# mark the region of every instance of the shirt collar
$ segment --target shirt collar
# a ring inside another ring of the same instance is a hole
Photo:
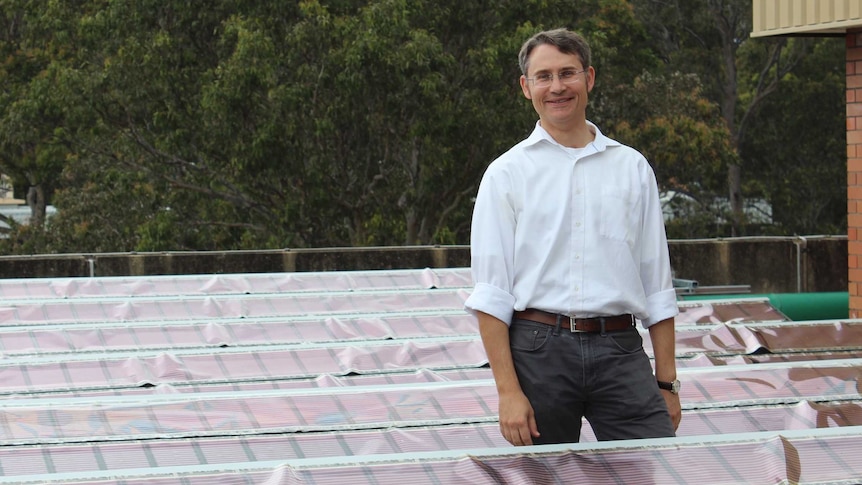
[[[586,122],[590,130],[595,134],[595,138],[591,143],[597,152],[603,151],[610,146],[617,146],[622,144],[617,141],[604,135],[596,125],[588,120]],[[526,146],[530,146],[535,145],[542,141],[561,146],[557,141],[553,139],[549,133],[541,126],[540,121],[537,121],[534,129],[528,138],[524,141]]]

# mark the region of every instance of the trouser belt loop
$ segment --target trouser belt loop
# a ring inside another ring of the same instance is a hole
[[[605,317],[599,317],[600,330],[600,334],[603,338],[607,336],[606,327],[606,321]]]
[[[556,314],[556,324],[553,332],[551,333],[555,336],[558,336],[560,332],[562,324],[562,320],[563,316],[558,314],[557,316]]]

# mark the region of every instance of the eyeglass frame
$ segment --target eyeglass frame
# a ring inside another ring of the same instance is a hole
[[[557,74],[551,73],[543,73],[532,78],[524,78],[528,81],[532,82],[535,87],[547,87],[552,85],[555,78],[560,80],[561,84],[570,85],[576,84],[579,80],[578,75],[586,72],[590,69],[586,68],[581,70],[569,69],[564,69]],[[539,79],[539,76],[543,77],[548,76],[543,79]],[[565,75],[569,75],[568,76],[564,78]]]

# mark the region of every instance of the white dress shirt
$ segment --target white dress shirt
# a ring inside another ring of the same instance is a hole
[[[603,135],[595,125],[588,123],[596,138],[584,148],[574,149],[558,144],[538,123],[532,134],[489,165],[480,185],[472,218],[471,245],[473,291],[464,304],[468,312],[482,311],[510,324],[514,311],[532,308],[579,317],[606,316],[633,313],[645,328],[679,313],[672,281],[666,236],[654,172],[644,156],[637,151]]]

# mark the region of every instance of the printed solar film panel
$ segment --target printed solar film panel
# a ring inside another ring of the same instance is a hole
[[[90,482],[95,479],[174,483],[179,478],[194,483],[312,480],[316,483],[403,483],[498,478],[525,479],[523,473],[566,481],[574,475],[553,475],[567,468],[593,471],[600,480],[640,478],[610,457],[585,425],[583,440],[589,462],[535,460],[535,451],[514,450],[500,437],[496,420],[497,395],[471,318],[462,308],[470,291],[468,269],[441,276],[435,271],[413,271],[144,278],[20,282],[13,288],[0,281],[0,389],[7,397],[0,405],[0,484],[7,478],[42,483],[46,477]],[[666,460],[692,456],[699,465],[736,459],[732,442],[709,441],[714,437],[740,431],[783,432],[812,428],[835,429],[859,426],[859,321],[790,323],[764,299],[680,302],[678,347],[685,419],[678,436],[696,438],[700,451],[682,455],[659,450],[655,478],[670,478]],[[805,448],[784,438],[772,447],[746,437],[741,463],[757,453],[771,452],[758,469],[740,464],[728,472],[673,476],[702,485],[726,476],[735,483],[780,476],[782,462]],[[856,476],[852,463],[847,467],[838,435],[817,435],[821,446],[838,459],[828,471],[845,478]],[[801,484],[814,468],[799,457]],[[637,450],[654,450],[656,443],[647,439]],[[469,455],[463,449],[494,449]],[[715,460],[711,463],[696,453],[702,451]],[[454,450],[450,460],[439,453]],[[328,464],[308,460],[332,459]]]
[[[859,430],[852,428],[743,434],[683,439],[678,438],[564,445],[551,445],[517,449],[464,449],[447,452],[433,452],[310,459],[284,459],[230,464],[171,466],[160,468],[114,470],[106,472],[69,472],[62,477],[70,483],[84,483],[101,480],[105,483],[174,483],[178,480],[191,484],[221,483],[237,481],[256,483],[349,483],[353,484],[460,483],[495,485],[502,483],[639,483],[718,484],[851,483],[862,478],[862,463],[858,459],[862,444],[858,438]],[[33,474],[26,476],[0,477],[0,483],[38,483],[58,476]]]
[[[334,341],[472,336],[478,335],[477,323],[473,317],[459,309],[440,312],[304,316],[300,317],[218,318],[155,322],[131,322],[124,324],[113,322],[82,324],[70,326],[48,325],[8,325],[0,328],[0,349],[8,356],[88,351],[133,349],[138,350],[179,348],[292,344]],[[753,328],[750,324],[682,326],[677,330],[679,355],[722,352],[750,353],[762,348],[769,350],[822,348],[837,349],[854,346],[862,329],[862,320],[836,323],[825,322],[815,328],[809,323],[786,322],[765,328]],[[646,337],[645,344],[649,350],[650,342]],[[781,336],[785,330],[791,338]]]
[[[833,360],[853,360],[862,358],[862,350],[826,351],[820,352],[815,350],[810,352],[795,352],[781,353],[761,352],[754,355],[730,353],[718,355],[709,355],[701,354],[677,357],[677,368],[700,367],[770,363],[784,363],[791,364],[795,362],[802,364],[808,361]]]
[[[100,299],[89,298],[75,299],[45,299],[5,300],[0,308],[0,327],[17,326],[92,324],[107,322],[157,322],[205,319],[258,318],[317,315],[343,315],[369,313],[403,312],[408,309],[413,312],[426,312],[463,310],[463,303],[469,295],[468,289],[435,289],[431,290],[399,290],[356,292],[328,292],[258,295],[197,295],[181,297],[173,296]],[[717,301],[680,302],[680,314],[677,318],[678,325],[732,322],[787,321],[766,301],[736,301]]]
[[[466,337],[384,340],[348,343],[328,343],[288,346],[265,345],[244,347],[175,349],[171,352],[149,351],[78,352],[40,357],[10,355],[0,363],[0,394],[96,389],[179,383],[205,383],[270,379],[295,379],[323,375],[343,375],[351,373],[408,372],[423,369],[452,369],[481,367],[487,363],[479,337],[474,334]],[[849,341],[840,344],[851,349],[862,328],[859,322],[816,325],[787,323],[797,337],[810,336],[799,343],[776,339],[762,345],[763,340],[753,337],[758,343],[747,347],[734,343],[737,338],[725,338],[727,328],[720,324],[717,331],[692,336],[692,332],[680,331],[679,355],[690,355],[695,352],[701,355],[743,355],[762,349],[764,345],[785,345],[797,351],[808,345],[818,346],[825,337],[834,348],[836,338],[829,336],[830,331],[840,327],[841,337]],[[769,354],[749,356],[739,363],[771,360]],[[733,329],[736,334],[747,333],[752,335],[760,329],[740,326]],[[644,338],[646,353],[651,354],[649,338]],[[770,331],[774,333],[777,327],[771,325]],[[719,361],[709,361],[714,366]],[[768,349],[777,352],[784,349]],[[684,364],[680,367],[694,367]]]
[[[203,352],[141,355],[133,354],[87,354],[64,357],[13,359],[0,363],[0,395],[24,392],[37,392],[151,385],[180,382],[216,382],[249,380],[306,378],[326,374],[374,373],[428,369],[449,369],[481,366],[487,361],[480,340],[473,338],[459,341],[430,339],[412,341],[378,342],[362,345],[301,347],[274,349],[270,347],[227,349],[219,353]]]
[[[273,434],[268,433],[172,439],[105,441],[95,446],[91,443],[66,443],[8,447],[0,455],[0,468],[5,476],[50,473],[79,472],[126,468],[155,468],[182,465],[205,465],[213,463],[238,463],[279,459],[325,458],[344,456],[360,456],[391,453],[405,454],[478,448],[512,448],[501,436],[497,422],[466,425],[456,424],[423,427],[387,428],[333,432]],[[737,409],[686,410],[678,436],[689,437],[751,432],[775,432],[833,427],[862,426],[862,400],[842,403],[801,403],[793,405],[753,406],[741,411]],[[585,422],[581,443],[595,442],[589,423]]]
[[[468,288],[473,286],[469,268],[417,269],[394,270],[323,272],[274,273],[195,275],[176,275],[141,277],[47,278],[0,280],[0,300],[39,299],[60,298],[64,299],[163,296],[223,295],[234,294],[238,295],[301,292],[382,290],[387,289],[395,290],[445,288]]]
[[[342,376],[327,374],[312,377],[280,380],[267,379],[247,380],[237,380],[221,382],[180,382],[128,387],[113,387],[98,389],[53,390],[44,392],[33,391],[29,394],[50,397],[79,397],[144,395],[174,393],[239,392],[284,389],[331,388],[350,386],[382,386],[394,384],[470,380],[492,380],[492,373],[488,367],[475,368],[430,370],[424,369],[413,371],[366,374],[368,375],[354,374]],[[685,359],[677,366],[681,369],[689,367],[706,367],[768,363],[787,363],[823,360],[855,360],[862,359],[862,352],[833,354],[826,353],[808,354],[763,354],[753,361],[751,356],[741,360],[728,359],[717,362],[699,360],[691,363]]]
[[[402,338],[441,335],[477,335],[475,319],[460,310],[410,314],[332,315],[313,317],[270,317],[231,319],[215,317],[207,321],[193,320],[184,321],[166,320],[131,322],[118,327],[116,321],[92,322],[88,325],[61,327],[49,325],[42,329],[40,324],[25,326],[11,324],[0,328],[0,348],[8,355],[121,348],[133,349],[207,347],[300,342],[359,340],[379,338]],[[761,348],[774,351],[790,348],[798,350],[810,349],[815,343],[831,350],[855,345],[862,330],[860,321],[840,322],[821,322],[817,329],[808,328],[808,324],[794,325],[785,329],[778,325],[754,328],[739,324],[726,325],[722,324],[702,325],[692,328],[681,325],[678,334],[681,353],[710,352],[755,352]],[[645,338],[645,344],[650,351],[650,340]],[[40,309],[34,307],[31,314]]]
[[[769,303],[768,298],[751,297],[749,298],[689,301],[679,301],[678,305],[680,313],[675,320],[680,324],[701,324],[757,322],[777,322],[790,320],[786,316]]]
[[[142,323],[119,326],[113,323],[103,325],[68,328],[52,326],[8,327],[0,329],[0,348],[5,358],[88,352],[94,355],[101,351],[134,351],[146,356],[147,351],[184,352],[190,349],[210,349],[214,355],[223,347],[239,348],[267,345],[276,350],[278,345],[377,340],[384,339],[417,339],[448,336],[454,339],[467,336],[477,338],[478,330],[474,318],[462,312],[441,314],[399,314],[364,316],[330,316],[323,318],[221,320],[207,323],[198,322]],[[862,320],[828,321],[699,325],[680,327],[677,331],[676,350],[680,366],[734,364],[733,358],[753,354],[739,359],[736,363],[801,360],[831,358],[843,353],[846,358],[852,357],[862,341]],[[645,330],[640,329],[647,354],[652,355],[651,343]]]
[[[258,432],[313,432],[333,430],[380,428],[391,426],[424,426],[432,424],[496,421],[497,397],[493,380],[459,381],[337,388],[295,389],[236,393],[164,394],[133,396],[33,399],[14,399],[0,402],[1,444],[26,444],[97,439],[103,440],[166,437],[213,436],[246,429]],[[857,401],[861,399],[858,377],[862,371],[862,361],[828,361],[809,364],[803,368],[774,364],[682,369],[679,377],[686,383],[680,397],[686,409],[710,409],[777,404],[791,404],[803,401]]]
[[[417,312],[463,309],[463,304],[468,294],[463,290],[441,289],[430,291],[411,290],[358,293],[353,292],[335,293],[303,293],[283,295],[250,295],[242,297],[232,295],[118,299],[41,300],[6,300],[0,308],[0,327],[19,325],[70,325],[82,323],[119,322],[156,322],[190,320],[205,318],[249,318],[394,312],[402,312],[406,309]]]
[[[862,320],[837,320],[831,321],[792,322],[727,324],[723,323],[703,327],[702,331],[688,327],[678,328],[676,339],[677,355],[698,355],[751,354],[765,351],[772,352],[833,351],[858,349],[862,340]],[[646,338],[645,345],[649,346],[649,342]]]
[[[262,391],[239,394],[231,392],[216,394],[153,395],[144,397],[119,397],[13,400],[0,403],[0,444],[25,444],[180,437],[269,432],[307,432],[377,428],[391,426],[424,426],[432,424],[484,422],[496,420],[487,400],[497,400],[494,388],[490,385],[475,386],[473,382],[447,382],[412,385],[388,386],[381,389],[358,387],[339,389],[317,389]]]

